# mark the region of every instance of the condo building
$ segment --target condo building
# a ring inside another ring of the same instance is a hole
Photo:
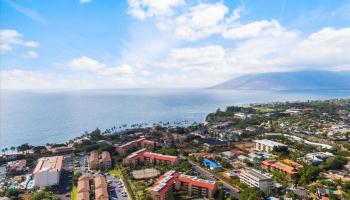
[[[116,151],[121,155],[125,155],[129,152],[134,150],[138,148],[153,148],[158,145],[158,143],[153,141],[147,140],[144,138],[139,138],[141,139],[134,140],[124,144],[116,148]]]
[[[298,171],[295,167],[291,166],[288,165],[283,163],[271,160],[265,160],[261,162],[263,168],[269,171],[272,170],[274,170],[282,172],[290,176],[292,176],[298,173]]]
[[[106,169],[108,169],[112,167],[112,162],[110,154],[108,151],[103,151],[100,155],[97,151],[93,151],[90,153],[89,162],[89,168],[91,169],[95,169],[100,163],[100,166]]]
[[[92,199],[99,200],[109,200],[108,187],[105,177],[101,176],[97,176],[90,180],[90,177],[86,176],[81,176],[78,181],[77,194],[77,200],[90,200],[91,195]]]
[[[77,200],[90,200],[90,184],[89,177],[87,176],[81,176],[78,181],[77,192]]]
[[[60,175],[62,167],[63,157],[64,156],[56,156],[52,157],[43,157],[39,159],[35,168],[33,172],[34,178],[34,185],[39,187],[42,188],[49,186],[58,185],[59,183]]]
[[[288,146],[281,143],[265,139],[262,140],[254,140],[255,146],[255,148],[257,151],[268,152],[268,153],[272,151],[275,146]]]
[[[217,189],[216,182],[197,178],[198,177],[184,175],[174,171],[169,171],[160,177],[159,181],[155,183],[149,192],[153,200],[164,200],[168,199],[169,191],[172,190],[183,191],[187,191],[189,196],[197,196],[209,198],[213,197]]]
[[[251,187],[257,187],[264,191],[268,191],[274,188],[273,183],[271,177],[266,175],[261,172],[254,169],[244,169],[246,170],[242,170],[239,176],[241,182],[245,183],[246,184]]]
[[[135,167],[138,163],[143,162],[145,162],[153,164],[160,164],[177,165],[179,162],[179,158],[176,156],[172,156],[155,153],[150,152],[145,148],[144,148],[133,153],[126,157],[124,160],[125,163],[132,163]]]

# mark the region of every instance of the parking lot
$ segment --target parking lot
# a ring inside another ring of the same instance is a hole
[[[78,154],[76,158],[75,165],[75,170],[80,172],[84,175],[87,175],[88,173],[88,155]]]
[[[116,176],[111,175],[107,175],[106,178],[107,182],[109,186],[109,191],[110,199],[114,200],[118,199],[119,200],[129,200],[129,198],[127,194],[126,190],[123,184],[120,179],[115,177]]]
[[[120,179],[115,177],[115,176],[108,173],[104,173],[106,174],[100,174],[105,176],[108,184],[108,188],[109,194],[111,200],[128,200],[130,199],[123,184]],[[75,168],[75,170],[80,172],[83,174],[81,175],[86,175],[90,177],[94,177],[94,176],[99,174],[97,173],[90,173],[88,167],[88,163],[89,155],[79,154],[76,156],[76,160],[74,164]]]
[[[72,160],[71,155],[65,155],[64,158],[61,172],[60,179],[60,183],[58,186],[54,186],[53,189],[54,191],[60,199],[67,200],[71,199],[70,195],[71,191],[72,179]]]

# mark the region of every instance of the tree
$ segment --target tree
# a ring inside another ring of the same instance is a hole
[[[168,198],[166,199],[171,200],[175,200],[174,196],[173,191],[171,188],[168,193]]]
[[[329,170],[337,170],[342,169],[347,162],[347,159],[345,157],[341,156],[333,156],[335,157],[330,157],[323,163],[321,167],[324,169]]]
[[[321,171],[319,167],[310,165],[306,165],[301,173],[300,182],[304,184],[307,183],[311,182],[316,180],[320,172]]]
[[[59,200],[59,198],[53,195],[51,192],[47,191],[39,191],[41,192],[36,192],[31,198],[30,200]]]
[[[264,192],[263,191],[256,187],[251,187],[244,189],[240,194],[240,199],[249,200],[261,200],[265,198],[266,196]]]

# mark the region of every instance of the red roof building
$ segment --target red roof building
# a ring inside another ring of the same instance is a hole
[[[135,149],[136,148],[146,148],[144,147],[150,148],[154,148],[155,144],[157,147],[158,143],[153,141],[147,140],[144,138],[139,138],[141,139],[134,140],[124,144],[116,148],[116,151],[121,155],[125,155],[129,152]]]
[[[145,148],[140,150],[139,150],[131,154],[124,159],[124,162],[128,163],[132,163],[135,167],[138,163],[143,162],[147,162],[153,164],[158,164],[163,163],[171,165],[177,165],[179,162],[179,158],[176,156],[172,156],[155,153],[150,152]]]
[[[202,179],[196,177],[184,175],[174,171],[169,171],[160,177],[159,181],[155,183],[149,191],[151,195],[153,200],[166,200],[168,196],[170,189],[175,190],[187,191],[189,196],[197,196],[209,198],[213,197],[217,189],[216,182]]]

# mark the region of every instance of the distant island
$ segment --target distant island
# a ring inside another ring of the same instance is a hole
[[[350,71],[343,72],[323,71],[295,71],[293,72],[285,72],[265,73],[245,75],[229,80],[217,85],[213,86],[212,89],[229,89],[252,90],[350,90]]]

